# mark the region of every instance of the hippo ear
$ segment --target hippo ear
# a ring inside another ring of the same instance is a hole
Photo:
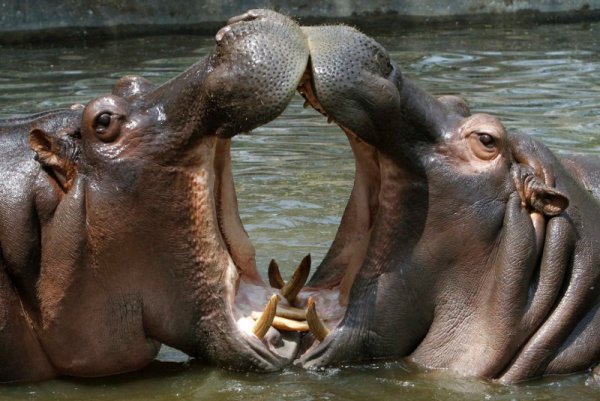
[[[547,216],[557,216],[569,206],[569,200],[565,195],[555,189],[542,184],[532,192],[530,199],[530,206],[537,211]]]
[[[535,174],[531,166],[519,164],[516,168],[513,175],[518,192],[524,205],[546,216],[557,216],[569,206],[569,200],[564,194],[548,185]]]
[[[68,191],[72,184],[76,172],[75,157],[78,152],[73,149],[74,147],[66,137],[66,135],[55,135],[38,128],[34,128],[29,134],[29,140],[31,149],[35,152],[35,158],[44,168],[57,183],[64,192]]]

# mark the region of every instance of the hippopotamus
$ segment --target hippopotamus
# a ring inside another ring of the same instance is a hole
[[[382,359],[404,359],[414,366],[511,383],[544,375],[582,371],[600,361],[600,175],[600,160],[566,155],[558,156],[532,137],[507,130],[499,119],[489,114],[474,113],[460,96],[434,97],[409,80],[379,43],[348,26],[304,27],[311,59],[299,89],[310,105],[336,123],[348,137],[356,161],[356,179],[333,244],[298,299],[307,307],[312,335],[306,336],[297,364],[308,368]]]
[[[235,369],[276,370],[288,364],[295,355],[297,342],[270,329],[269,312],[256,323],[245,312],[278,303],[280,292],[265,285],[257,273],[254,250],[239,219],[229,153],[231,137],[240,132],[246,132],[273,119],[287,106],[305,71],[308,54],[304,35],[296,24],[280,15],[265,13],[270,17],[236,19],[216,34],[216,46],[210,54],[173,79],[157,87],[142,77],[125,77],[118,81],[110,94],[97,97],[84,105],[0,121],[0,381],[36,381],[63,375],[84,377],[108,375],[137,370],[153,360],[161,344],[166,344],[207,362]]]
[[[600,227],[593,223],[599,214],[600,162],[573,156],[558,156],[530,137],[507,131],[495,116],[471,112],[466,102],[457,96],[433,97],[406,78],[381,45],[349,26],[302,27],[272,11],[254,10],[233,19],[216,36],[217,43],[212,53],[178,76],[158,87],[141,77],[123,77],[109,94],[74,107],[0,121],[1,174],[0,189],[0,381],[33,381],[64,375],[87,377],[121,373],[147,366],[163,343],[208,362],[231,369],[273,371],[293,363],[307,368],[372,360],[403,358],[418,366],[510,383],[543,375],[583,370],[597,363],[600,353],[598,305],[600,265]],[[297,89],[316,110],[338,125],[349,139],[356,163],[355,183],[331,248],[309,280],[310,255],[303,259],[289,281],[285,283],[274,260],[268,267],[269,285],[264,284],[256,268],[255,251],[240,221],[230,161],[231,138],[274,119],[286,106]]]

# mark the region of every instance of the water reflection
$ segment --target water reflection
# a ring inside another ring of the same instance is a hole
[[[275,374],[233,373],[192,364],[154,363],[142,372],[115,377],[98,379],[59,380],[33,385],[2,388],[0,394],[14,401],[35,399],[96,400],[237,400],[241,401],[258,400],[357,400],[375,398],[379,400],[493,400],[497,401],[528,400],[596,400],[599,389],[595,384],[586,383],[585,375],[574,375],[562,378],[548,378],[531,383],[514,386],[502,386],[478,380],[446,376],[442,373],[411,373],[399,363],[384,363],[360,366],[325,369],[307,372],[292,367]]]
[[[465,29],[389,33],[378,37],[407,75],[435,94],[458,94],[467,98],[473,110],[498,115],[509,130],[518,130],[537,137],[559,152],[600,153],[600,24],[547,26],[533,28]],[[384,363],[307,372],[292,367],[278,374],[233,373],[201,366],[168,347],[162,351],[160,360],[141,372],[112,378],[80,380],[60,380],[34,385],[0,387],[0,399],[23,400],[122,400],[212,399],[243,400],[281,399],[292,400],[402,399],[413,400],[526,400],[597,399],[598,386],[585,375],[550,378],[519,386],[501,386],[472,379],[460,379],[439,373],[414,373],[401,363]],[[344,135],[311,109],[303,109],[301,98],[296,98],[281,117],[266,126],[235,139],[233,150],[234,169],[242,219],[257,249],[259,263],[264,271],[270,258],[275,257],[287,274],[308,251],[316,262],[322,258],[332,240],[352,185],[354,168],[351,154]],[[168,36],[103,42],[74,47],[0,47],[0,116],[23,114],[90,100],[94,96],[107,92],[117,78],[126,74],[140,74],[159,84],[177,74],[212,47],[213,38]]]

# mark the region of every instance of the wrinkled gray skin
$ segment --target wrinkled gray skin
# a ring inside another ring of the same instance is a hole
[[[306,28],[312,60],[312,82],[308,91],[315,94],[311,103],[339,124],[347,134],[356,157],[357,175],[354,188],[333,246],[304,291],[304,297],[312,296],[331,333],[321,342],[315,341],[299,360],[300,365],[311,367],[374,359],[406,357],[420,367],[449,370],[459,374],[514,382],[543,375],[582,371],[594,365],[600,358],[600,223],[600,163],[596,160],[556,157],[545,146],[525,136],[509,134],[494,116],[471,113],[462,99],[450,96],[437,99],[408,81],[378,43],[346,26]],[[336,308],[331,301],[336,293],[340,300]]]
[[[308,52],[299,27],[283,17],[267,13],[235,19],[217,34],[215,51],[181,74],[158,88],[140,77],[125,77],[116,84],[112,94],[96,98],[85,106],[0,121],[0,381],[36,381],[61,375],[100,376],[140,369],[154,358],[162,342],[206,361],[236,369],[274,370],[289,363],[295,352],[276,333],[260,340],[238,321],[246,313],[239,308],[261,309],[274,290],[260,291],[264,286],[256,270],[254,251],[239,220],[229,157],[230,137],[272,120],[287,106],[305,69]],[[245,291],[252,295],[248,305],[237,305],[236,297],[244,298]]]

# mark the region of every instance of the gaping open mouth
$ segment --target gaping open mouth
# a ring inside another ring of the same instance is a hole
[[[325,258],[306,285],[310,272],[310,256],[305,257],[287,283],[282,279],[276,262],[272,260],[268,270],[268,286],[261,278],[256,268],[254,248],[251,243],[239,217],[231,167],[230,139],[218,139],[214,159],[214,202],[220,234],[235,268],[226,274],[230,313],[238,328],[248,340],[258,346],[258,341],[268,351],[285,359],[289,362],[324,339],[344,318],[354,280],[366,256],[374,220],[379,208],[380,174],[378,151],[372,146],[362,141],[350,130],[342,125],[338,124],[348,138],[355,160],[355,179],[353,189],[335,239]],[[333,122],[319,102],[315,94],[310,62],[297,90],[306,100],[305,106],[311,106]]]
[[[227,258],[222,275],[227,319],[234,331],[225,334],[243,339],[243,352],[249,353],[254,362],[255,367],[266,370],[278,369],[291,361],[296,355],[301,334],[309,331],[308,315],[298,295],[306,282],[310,272],[310,255],[304,258],[291,279],[287,283],[282,279],[277,264],[272,260],[269,270],[269,278],[270,286],[265,283],[258,272],[255,259],[255,251],[243,226],[239,216],[231,165],[231,139],[215,139],[214,150],[208,182],[212,199],[217,236],[218,248],[227,252]]]

